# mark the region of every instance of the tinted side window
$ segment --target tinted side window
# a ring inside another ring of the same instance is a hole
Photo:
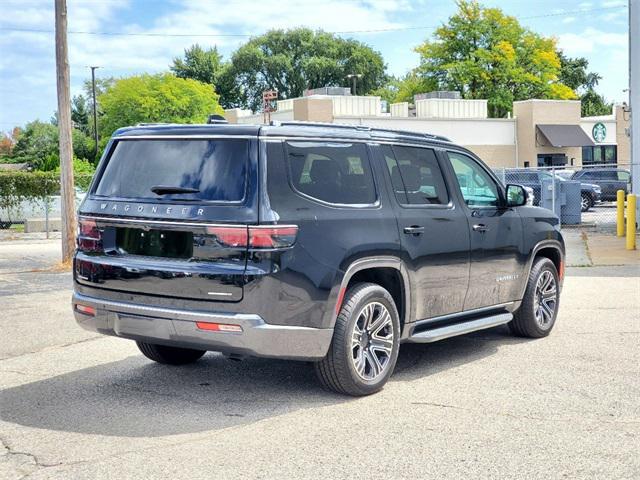
[[[500,202],[500,198],[497,184],[484,168],[477,162],[473,159],[465,155],[453,152],[448,152],[448,156],[458,181],[460,189],[466,204],[470,206],[498,206]]]
[[[291,141],[287,143],[287,161],[293,187],[299,192],[319,200],[336,204],[373,204],[376,200],[376,193],[371,169],[365,145],[356,143],[342,143]]]
[[[630,178],[630,173],[625,171],[618,171],[617,173],[619,182],[620,181],[629,182]]]
[[[390,148],[393,155],[385,155],[387,167],[388,167],[396,197],[400,203],[417,205],[434,204],[448,204],[448,195],[445,182],[438,164],[435,153],[432,149],[413,147],[394,146]]]

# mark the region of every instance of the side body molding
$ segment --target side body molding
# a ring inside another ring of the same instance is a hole
[[[328,324],[332,329],[335,325],[338,313],[338,300],[342,301],[340,293],[345,291],[352,277],[358,272],[369,269],[380,268],[392,268],[399,272],[402,279],[402,292],[404,296],[405,307],[404,310],[404,319],[401,320],[405,326],[401,338],[405,338],[408,333],[407,325],[411,322],[410,313],[412,311],[410,283],[406,267],[400,258],[392,256],[379,256],[377,257],[366,257],[353,261],[346,270],[340,282],[332,290],[328,300],[328,305],[333,308],[327,309],[325,315],[330,316]]]

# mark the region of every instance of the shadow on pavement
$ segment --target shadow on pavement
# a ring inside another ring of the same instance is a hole
[[[170,367],[152,363],[140,355],[0,391],[0,418],[4,421],[34,428],[124,437],[151,437],[208,431],[249,423],[303,409],[358,400],[323,391],[317,382],[312,368],[308,363],[258,359],[250,359],[240,362],[230,361],[218,354],[209,354],[195,364],[182,367]],[[412,381],[492,355],[501,344],[514,343],[524,341],[510,337],[507,328],[501,327],[429,345],[406,344],[402,346],[396,370],[388,388],[393,388],[393,381]]]

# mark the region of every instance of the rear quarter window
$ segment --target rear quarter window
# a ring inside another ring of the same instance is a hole
[[[98,196],[117,198],[152,200],[157,199],[181,201],[224,202],[240,202],[245,198],[249,152],[249,142],[243,139],[187,140],[148,140],[118,140],[108,160],[104,171],[94,192]],[[152,192],[152,188],[157,186],[174,187],[196,190],[195,192],[158,195]]]
[[[307,196],[327,203],[345,205],[370,205],[375,203],[377,197],[366,145],[357,143],[294,141],[286,142],[287,163],[292,186],[297,191]]]

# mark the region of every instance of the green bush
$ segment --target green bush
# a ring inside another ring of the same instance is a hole
[[[34,203],[43,203],[46,198],[51,196],[60,194],[60,178],[59,173],[35,171],[36,172],[0,172],[0,208],[9,219],[15,218],[19,215],[21,204],[26,201]],[[93,175],[91,174],[74,175],[76,186],[85,191],[88,189]]]

